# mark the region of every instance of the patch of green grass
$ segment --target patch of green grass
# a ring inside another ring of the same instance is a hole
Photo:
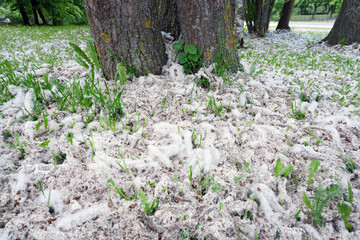
[[[302,112],[300,108],[301,108],[301,104],[299,107],[297,107],[295,102],[293,103],[291,103],[291,113],[287,113],[288,117],[293,118],[299,120],[301,120],[305,118],[305,112]]]

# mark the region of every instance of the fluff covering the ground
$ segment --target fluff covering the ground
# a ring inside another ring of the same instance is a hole
[[[1,105],[0,170],[1,177],[0,212],[0,239],[185,239],[189,237],[205,239],[273,239],[277,236],[286,239],[360,239],[360,185],[359,174],[360,128],[360,53],[357,45],[331,47],[317,43],[325,34],[291,33],[282,34],[270,33],[263,39],[246,36],[246,48],[238,51],[245,71],[231,74],[231,84],[212,73],[213,66],[203,68],[195,75],[184,75],[175,54],[167,42],[169,60],[160,77],[152,75],[136,78],[127,82],[122,96],[124,115],[121,122],[117,121],[113,130],[106,125],[106,113],[101,112],[87,123],[88,112],[75,112],[59,111],[54,102],[46,109],[49,129],[45,130],[41,121],[30,121],[27,111],[34,107],[32,90],[13,85],[8,88],[14,97]],[[74,81],[85,82],[89,71],[70,59],[69,39],[63,39],[70,29],[59,29],[58,33],[44,41],[28,39],[25,34],[15,38],[11,48],[0,49],[0,60],[24,62],[35,57],[29,71],[41,80],[45,73],[67,83]],[[312,199],[318,186],[340,185],[347,196],[348,182],[351,186],[354,198],[349,221],[354,230],[350,232],[346,229],[335,204],[347,197],[340,196],[330,199],[323,211],[323,227],[314,224],[311,211],[303,201],[303,191]],[[274,167],[279,157],[284,165],[293,165],[294,169],[288,177],[275,177]],[[308,186],[308,169],[312,160],[320,160],[320,166],[314,177],[313,183]],[[158,205],[151,216],[144,211],[144,198],[134,197],[140,191],[148,204],[157,199]],[[67,154],[64,162],[55,166],[53,162],[53,153]],[[208,77],[210,89],[204,89],[195,83],[202,76]],[[108,189],[110,178],[129,200]],[[36,53],[58,54],[52,65]],[[344,157],[355,162],[355,170],[350,174],[343,161]],[[291,106],[306,114],[303,119],[295,119]],[[88,29],[75,30],[71,34],[81,34],[84,40],[89,36]],[[108,88],[120,91],[122,87],[108,81]],[[25,154],[20,152],[15,135],[23,145]],[[78,43],[83,49],[86,43],[80,39]],[[73,136],[72,145],[68,139],[69,133]],[[45,148],[38,145],[49,140]],[[26,68],[18,68],[19,74]],[[95,77],[101,78],[99,71]]]

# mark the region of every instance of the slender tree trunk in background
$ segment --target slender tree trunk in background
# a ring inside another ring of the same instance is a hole
[[[105,75],[107,79],[114,79],[116,76],[117,66],[117,62],[128,66],[134,64],[136,73],[144,76],[147,70],[151,73],[157,74],[161,74],[162,66],[166,64],[167,59],[160,29],[160,25],[158,22],[156,1],[152,0],[133,1],[123,0],[85,0],[84,2],[90,28]],[[115,54],[116,61],[111,53],[111,51]]]
[[[167,32],[172,34],[171,35],[175,38],[173,39],[178,39],[178,38],[180,34],[180,25],[178,15],[177,4],[177,0],[159,0],[158,3],[158,7],[159,11],[157,12],[161,27],[161,31]]]
[[[35,0],[31,0],[32,9],[34,17],[35,24],[38,25],[39,25],[39,21],[37,13],[37,9],[38,5],[37,7],[36,2]]]
[[[47,25],[47,22],[40,8],[39,6],[37,10],[40,17],[44,25]]]
[[[329,8],[330,12],[330,19],[332,19],[333,14],[335,10],[335,6],[330,6],[330,10]]]
[[[194,44],[204,52],[204,59],[207,61],[213,62],[215,58],[218,47],[222,47],[231,51],[234,50],[235,45],[234,28],[235,4],[235,0],[228,1],[220,0],[178,0],[178,8],[181,31],[182,37],[186,44]]]
[[[295,0],[289,0],[285,2],[283,6],[281,16],[277,26],[276,30],[290,30],[289,24],[291,16],[292,11],[294,6]]]
[[[246,10],[247,10],[246,15],[246,20],[249,32],[249,33],[253,33],[257,34],[261,37],[265,36],[266,32],[268,31],[270,20],[270,18],[275,1],[276,0],[246,0],[247,5]]]
[[[24,7],[21,3],[19,6],[19,10],[22,16],[22,17],[24,24],[25,25],[30,26],[30,23]]]
[[[332,29],[326,38],[322,41],[326,42],[331,45],[339,44],[340,39],[344,39],[343,44],[351,44],[356,42],[360,43],[360,0],[344,0],[341,7],[339,14],[336,20]]]
[[[321,4],[322,3],[314,3],[314,10],[312,14],[312,20],[314,20],[314,17],[316,13],[317,9]]]

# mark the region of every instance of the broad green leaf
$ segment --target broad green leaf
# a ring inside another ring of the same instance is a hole
[[[203,52],[201,49],[197,49],[196,55],[200,58],[202,56]]]
[[[287,177],[293,170],[294,167],[291,165],[289,165],[285,167],[282,163],[280,158],[278,158],[276,162],[276,165],[274,171],[275,171],[275,175],[276,177],[281,176]]]
[[[96,52],[95,45],[93,39],[92,40],[91,38],[87,40],[87,47],[86,49],[89,55],[89,56],[91,59],[97,70],[100,69],[99,61],[98,60],[98,56]]]
[[[303,201],[307,207],[309,207],[312,211],[312,207],[310,202],[305,192],[303,192],[303,198],[302,196]]]
[[[185,53],[181,53],[178,58],[178,60],[181,64],[185,64],[187,61],[187,57]]]
[[[288,165],[288,166],[283,168],[280,172],[280,175],[286,177],[293,171],[294,167],[292,165]]]
[[[276,177],[280,176],[280,172],[283,167],[283,165],[280,158],[278,158],[276,162],[275,169],[274,167],[275,175]]]
[[[41,147],[45,147],[49,144],[50,140],[46,140],[48,141],[45,141],[38,145]]]
[[[179,52],[181,50],[183,45],[184,45],[184,41],[181,39],[179,40],[173,44],[173,49],[176,51],[174,52]]]
[[[74,57],[72,59],[78,63],[80,65],[86,68],[87,69],[89,69],[89,65],[85,63],[82,59],[76,56],[72,56]]]
[[[120,80],[123,84],[126,81],[127,77],[126,68],[123,64],[119,63],[117,65],[119,77]]]
[[[198,53],[197,52],[197,49],[195,45],[193,44],[189,44],[191,45],[186,45],[184,48],[185,53],[194,54]]]
[[[198,62],[199,58],[199,56],[192,54],[191,54],[187,57],[194,62]]]
[[[79,49],[81,48],[76,45],[76,44],[69,42],[69,44],[75,51],[76,52],[78,53],[80,57],[84,59],[87,63],[91,64],[90,60],[83,50]]]

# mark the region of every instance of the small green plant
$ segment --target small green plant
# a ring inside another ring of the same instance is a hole
[[[250,163],[249,162],[245,162],[243,163],[243,167],[249,175],[250,173],[251,175],[252,171],[250,168]]]
[[[119,194],[120,196],[128,201],[133,200],[129,198],[124,194],[124,193],[122,188],[117,187],[117,185],[115,183],[112,178],[109,178],[107,182],[107,187],[111,193],[111,191],[112,191]],[[136,195],[132,198],[135,199],[137,195]]]
[[[304,102],[310,102],[310,98],[305,94],[307,93],[302,93],[299,95],[299,99]]]
[[[118,162],[117,163],[125,172],[126,170],[127,175],[130,175],[128,168],[122,155],[120,152],[119,148],[118,150],[118,153],[121,158],[123,161],[124,166],[122,165]]]
[[[144,211],[148,216],[152,216],[158,208],[159,203],[158,199],[154,199],[151,203],[146,202],[148,201],[148,197],[146,195],[144,191],[139,190],[138,194],[138,198],[141,199],[141,205],[144,205]]]
[[[286,166],[282,163],[280,158],[278,158],[276,162],[275,169],[274,168],[275,174],[276,177],[281,176],[286,177],[293,171],[294,167],[291,165]]]
[[[21,153],[22,157],[27,154],[25,152],[25,147],[28,146],[27,142],[25,141],[21,141],[20,138],[19,134],[16,131],[14,135],[15,136],[15,140],[10,143],[10,146],[15,149]]]
[[[345,163],[346,169],[349,173],[353,173],[355,170],[355,164],[351,157],[342,156],[342,155],[340,156],[343,161],[344,165]]]
[[[307,177],[308,177],[308,179],[307,183],[308,187],[310,186],[312,182],[312,178],[314,177],[314,173],[318,170],[318,168],[320,165],[320,161],[318,160],[312,160],[312,162],[311,162],[309,167],[308,170],[309,173]]]
[[[165,109],[166,105],[167,96],[165,95],[163,99],[162,100],[162,108]]]
[[[287,117],[293,118],[299,120],[301,120],[305,118],[305,112],[302,112],[300,108],[301,106],[301,104],[299,108],[297,107],[295,102],[293,103],[291,103],[291,108],[292,112],[287,114],[289,116]]]
[[[69,134],[64,134],[64,135],[71,145],[73,145],[73,135],[75,134],[71,133],[67,133]]]
[[[201,49],[197,48],[194,44],[186,45],[184,47],[184,41],[181,39],[174,43],[173,48],[176,52],[181,52],[178,58],[178,61],[183,65],[183,69],[185,74],[192,74],[196,72],[202,65],[201,58],[203,53]]]
[[[210,82],[208,78],[204,76],[199,77],[201,78],[195,78],[198,80],[195,80],[196,84],[202,88],[207,89],[209,92],[210,88]]]
[[[40,180],[38,180],[38,184],[41,191],[44,197],[45,197],[45,194],[43,189],[42,184]]]
[[[301,220],[299,216],[302,211],[301,207],[296,214],[294,218],[295,220],[300,221]]]
[[[337,204],[338,212],[341,216],[341,219],[344,221],[345,227],[350,233],[353,230],[352,225],[349,223],[348,222],[349,217],[350,219],[350,214],[352,210],[351,206],[348,204],[344,202],[338,202]]]
[[[312,211],[314,218],[314,222],[318,225],[322,227],[323,225],[323,217],[321,214],[323,209],[328,201],[333,197],[337,196],[341,196],[343,193],[343,189],[342,189],[337,185],[333,184],[328,187],[329,188],[323,189],[320,185],[315,191],[314,197],[312,202],[310,202],[305,192],[303,192],[303,201],[308,208]]]

